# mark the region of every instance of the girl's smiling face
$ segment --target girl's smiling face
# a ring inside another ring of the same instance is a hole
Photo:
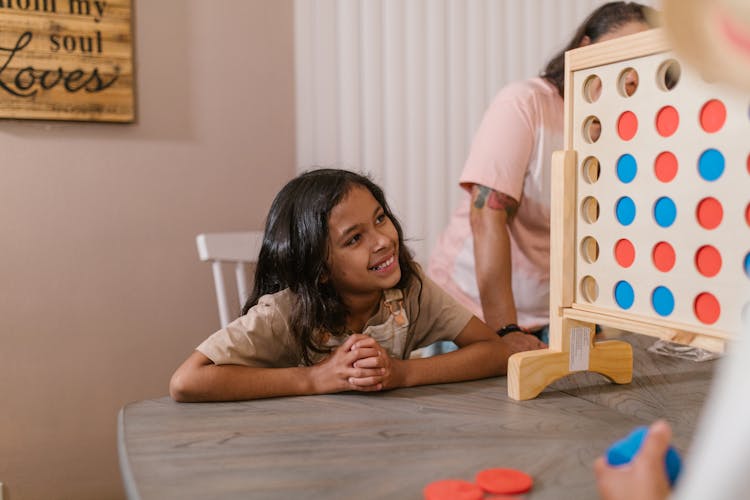
[[[328,223],[329,252],[327,258],[328,276],[333,286],[345,302],[350,298],[371,296],[378,299],[382,290],[394,287],[401,279],[401,270],[399,264],[399,242],[397,230],[380,205],[367,188],[355,184],[339,203],[330,212]]]

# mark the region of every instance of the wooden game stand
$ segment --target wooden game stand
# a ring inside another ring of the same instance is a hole
[[[577,204],[577,157],[576,138],[581,116],[574,123],[574,105],[579,107],[581,97],[576,91],[574,72],[591,68],[598,68],[618,62],[652,55],[670,50],[669,41],[661,30],[657,29],[576,49],[566,53],[564,115],[564,151],[554,152],[551,163],[550,250],[550,340],[548,349],[518,353],[510,357],[508,368],[508,393],[511,398],[521,400],[533,399],[555,380],[577,371],[591,371],[599,373],[618,384],[630,383],[632,376],[632,346],[622,340],[596,341],[595,330],[597,324],[718,352],[724,352],[725,342],[731,338],[727,331],[658,318],[624,314],[576,299],[577,279],[576,268],[578,256],[576,234],[578,221]],[[580,289],[584,298],[589,290]],[[595,209],[598,218],[598,205]]]
[[[640,333],[683,344],[695,346],[718,352],[724,352],[724,340],[714,335],[683,331],[677,325],[649,320],[642,321],[589,310],[574,304],[575,290],[575,234],[568,229],[574,228],[576,213],[575,181],[577,158],[576,151],[556,151],[552,158],[551,229],[550,301],[551,307],[549,333],[550,343],[547,349],[517,353],[510,357],[508,367],[508,395],[515,400],[533,399],[555,380],[578,371],[590,371],[599,373],[617,384],[626,384],[632,381],[632,346],[626,342],[614,340],[595,342],[595,325],[599,324],[632,332]]]
[[[526,400],[535,398],[550,384],[556,380],[579,370],[571,368],[571,353],[569,337],[558,334],[558,339],[563,340],[562,345],[555,345],[550,336],[550,348],[542,350],[517,353],[510,358],[508,369],[508,395],[515,400]],[[567,318],[558,318],[557,322],[559,331],[583,330],[588,337],[588,365],[587,370],[599,373],[619,384],[629,383],[632,379],[632,348],[630,344],[620,341],[612,341],[594,342],[595,325]],[[552,335],[552,326],[549,333]]]
[[[573,302],[575,281],[573,276],[575,249],[574,234],[565,234],[563,227],[570,227],[575,217],[575,191],[576,151],[556,151],[552,158],[551,236],[550,255],[563,257],[551,259],[550,276],[550,305],[558,304],[562,307],[551,307],[549,338],[550,342],[547,349],[517,353],[510,357],[508,368],[508,395],[515,400],[525,400],[535,398],[546,387],[557,379],[582,369],[598,372],[616,383],[629,383],[632,378],[632,347],[627,343],[620,341],[594,342],[595,324],[591,319],[570,317],[566,312]],[[571,356],[571,338],[574,342],[574,350]]]

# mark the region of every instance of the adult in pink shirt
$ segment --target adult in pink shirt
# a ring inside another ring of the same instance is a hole
[[[541,76],[506,86],[497,95],[486,112],[475,136],[459,182],[466,193],[439,240],[430,258],[428,273],[431,278],[492,328],[502,334],[521,328],[537,334],[545,343],[549,315],[550,165],[552,152],[563,148],[564,54],[567,50],[649,29],[650,8],[634,2],[610,2],[596,9],[578,29],[569,44],[548,63]]]

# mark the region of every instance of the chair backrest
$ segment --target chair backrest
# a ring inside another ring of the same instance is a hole
[[[241,308],[249,295],[249,282],[247,274],[247,265],[256,263],[262,243],[263,231],[249,231],[247,232],[215,233],[206,233],[198,235],[196,239],[200,261],[211,261],[221,324],[223,328],[237,316],[231,312],[228,302],[228,291],[225,284],[222,264],[227,263],[234,264],[237,294]]]

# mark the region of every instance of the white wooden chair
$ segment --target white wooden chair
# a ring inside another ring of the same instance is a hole
[[[249,295],[249,282],[247,271],[249,265],[256,264],[261,246],[263,235],[263,231],[250,231],[246,232],[214,233],[205,233],[197,236],[196,240],[200,261],[211,261],[221,326],[225,326],[233,320],[237,315],[231,312],[228,302],[229,293],[226,287],[223,271],[223,263],[234,263],[237,296],[241,308]]]

